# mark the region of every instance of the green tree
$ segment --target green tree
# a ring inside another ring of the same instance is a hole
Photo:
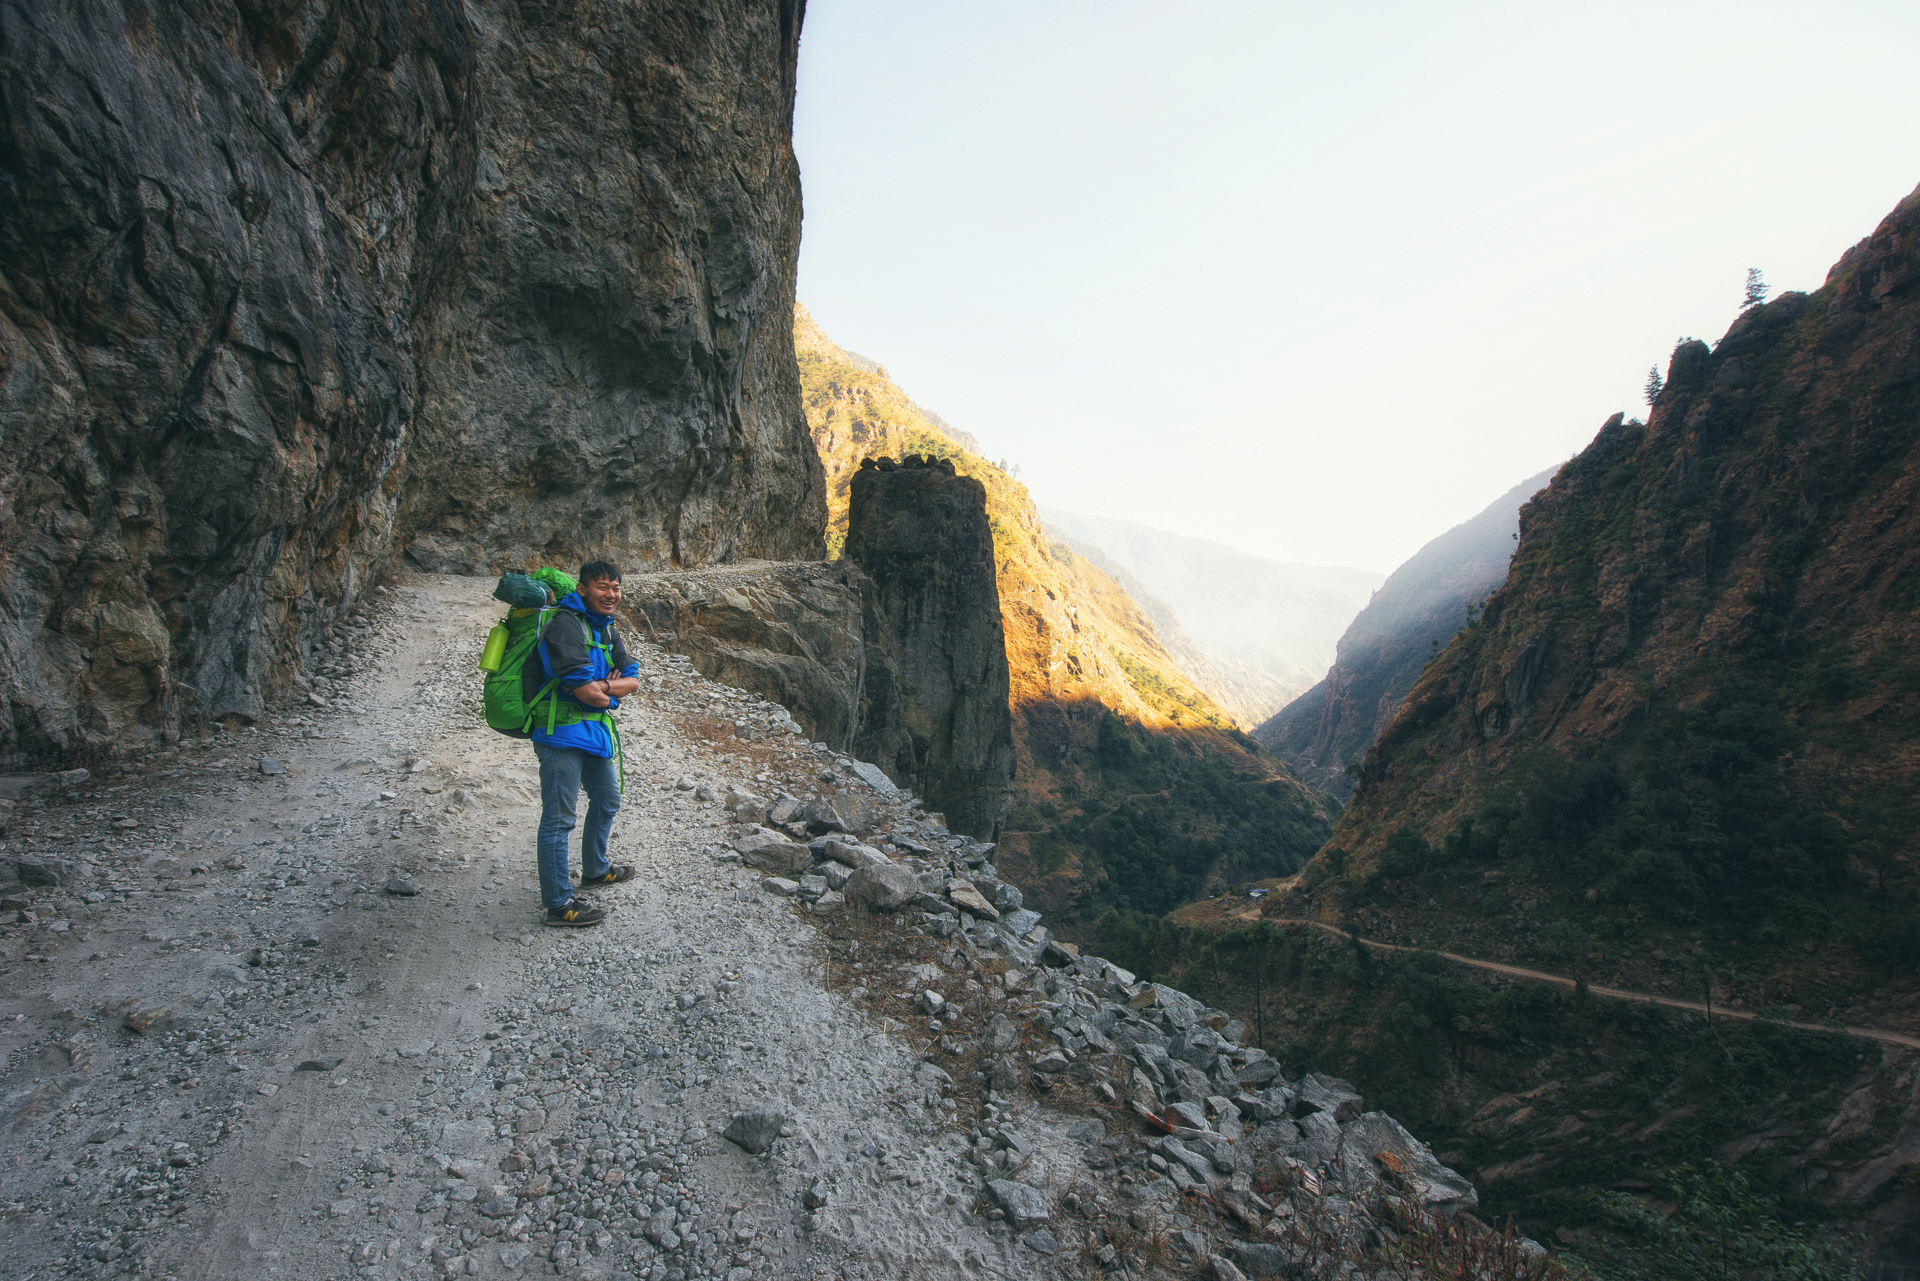
[[[1398,878],[1414,875],[1426,868],[1432,856],[1432,850],[1428,841],[1412,826],[1404,825],[1388,837],[1378,862],[1381,873],[1386,876]]]
[[[1590,946],[1590,939],[1578,925],[1568,920],[1557,920],[1550,923],[1541,931],[1539,947],[1542,952],[1556,961],[1578,963]]]
[[[1743,310],[1757,306],[1764,302],[1769,291],[1759,268],[1749,268],[1746,281]]]
[[[1133,971],[1140,978],[1151,979],[1156,972],[1155,945],[1161,921],[1152,914],[1124,908],[1110,908],[1097,919],[1094,928],[1095,939],[1102,955],[1116,964]]]
[[[1656,401],[1664,386],[1664,382],[1657,365],[1650,368],[1644,391],[1646,403],[1650,406]]]
[[[1852,1240],[1813,1225],[1784,1223],[1777,1199],[1754,1189],[1742,1173],[1711,1163],[1702,1167],[1681,1166],[1657,1178],[1657,1189],[1675,1207],[1666,1214],[1648,1202],[1621,1192],[1593,1191],[1584,1198],[1588,1209],[1614,1234],[1592,1247],[1594,1269],[1604,1281],[1817,1281],[1854,1281],[1862,1275],[1848,1260]]]

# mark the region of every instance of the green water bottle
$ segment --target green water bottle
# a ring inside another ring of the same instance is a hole
[[[508,642],[508,631],[505,624],[495,624],[489,631],[478,666],[480,670],[489,673],[497,673],[500,669]]]

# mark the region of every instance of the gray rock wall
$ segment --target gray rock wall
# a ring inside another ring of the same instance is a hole
[[[880,467],[865,465],[853,478],[845,556],[867,576],[867,671],[853,755],[878,764],[895,782],[919,792],[930,808],[944,811],[953,830],[996,840],[1011,802],[1014,763],[1008,669],[984,487],[975,479],[954,475],[951,464],[896,466],[884,459]]]
[[[703,676],[772,700],[810,740],[878,764],[895,784],[920,792],[929,808],[945,812],[955,830],[988,835],[1002,822],[1010,796],[1012,758],[1003,643],[997,606],[977,617],[979,584],[973,574],[954,575],[940,556],[957,545],[973,556],[982,510],[968,505],[964,486],[923,504],[916,499],[906,517],[921,522],[919,551],[889,562],[884,583],[868,576],[849,558],[823,563],[746,563],[628,577],[625,598],[630,634],[688,657]],[[899,495],[882,493],[875,501],[891,504]],[[930,525],[959,525],[935,534]]]
[[[791,329],[801,216],[800,186],[790,138],[800,0],[731,0],[697,9],[663,0],[559,8],[545,3],[470,5],[476,73],[473,193],[443,276],[452,283],[423,327],[434,357],[422,366],[422,410],[434,438],[411,459],[405,521],[427,532],[407,547],[420,564],[571,562],[606,553],[632,568],[657,569],[750,557],[806,559],[823,555],[825,480],[802,413]]]
[[[0,0],[0,645],[0,759],[129,744],[194,715],[255,717],[397,553],[426,568],[494,569],[608,553],[634,568],[819,554],[825,493],[799,406],[790,327],[800,196],[789,140],[799,0],[725,0],[695,15],[668,1],[567,6],[355,0],[267,3]]]
[[[863,603],[866,579],[846,561],[811,563],[761,563],[632,576],[626,580],[624,600],[632,637],[655,640],[673,652],[686,655],[707,679],[753,692],[782,706],[813,741],[825,742],[836,751],[850,753],[859,716],[866,661]]]

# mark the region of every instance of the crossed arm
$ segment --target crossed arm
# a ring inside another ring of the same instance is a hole
[[[634,693],[639,687],[637,667],[626,650],[618,632],[612,632],[611,664],[619,674],[576,684],[563,673],[560,678],[560,686],[585,706],[596,709],[608,708],[613,700]],[[589,670],[588,631],[585,621],[576,618],[577,631],[572,627],[558,627],[550,634],[546,660],[554,672],[584,675]]]
[[[569,692],[584,705],[594,708],[607,708],[614,698],[624,697],[638,690],[640,683],[637,677],[619,676],[596,681],[573,687]]]

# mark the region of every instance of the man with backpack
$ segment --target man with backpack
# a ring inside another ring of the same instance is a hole
[[[608,842],[615,814],[620,808],[623,777],[618,730],[611,715],[621,699],[639,689],[638,670],[615,629],[613,615],[621,596],[621,572],[608,561],[592,561],[582,566],[576,590],[559,600],[540,630],[537,650],[545,681],[541,696],[531,705],[530,734],[539,763],[542,809],[537,841],[540,887],[548,926],[595,926],[606,918],[606,910],[586,904],[575,895],[569,872],[569,838],[575,825],[578,794],[584,784],[590,800],[581,842],[582,891],[632,880],[636,868],[609,862]]]

